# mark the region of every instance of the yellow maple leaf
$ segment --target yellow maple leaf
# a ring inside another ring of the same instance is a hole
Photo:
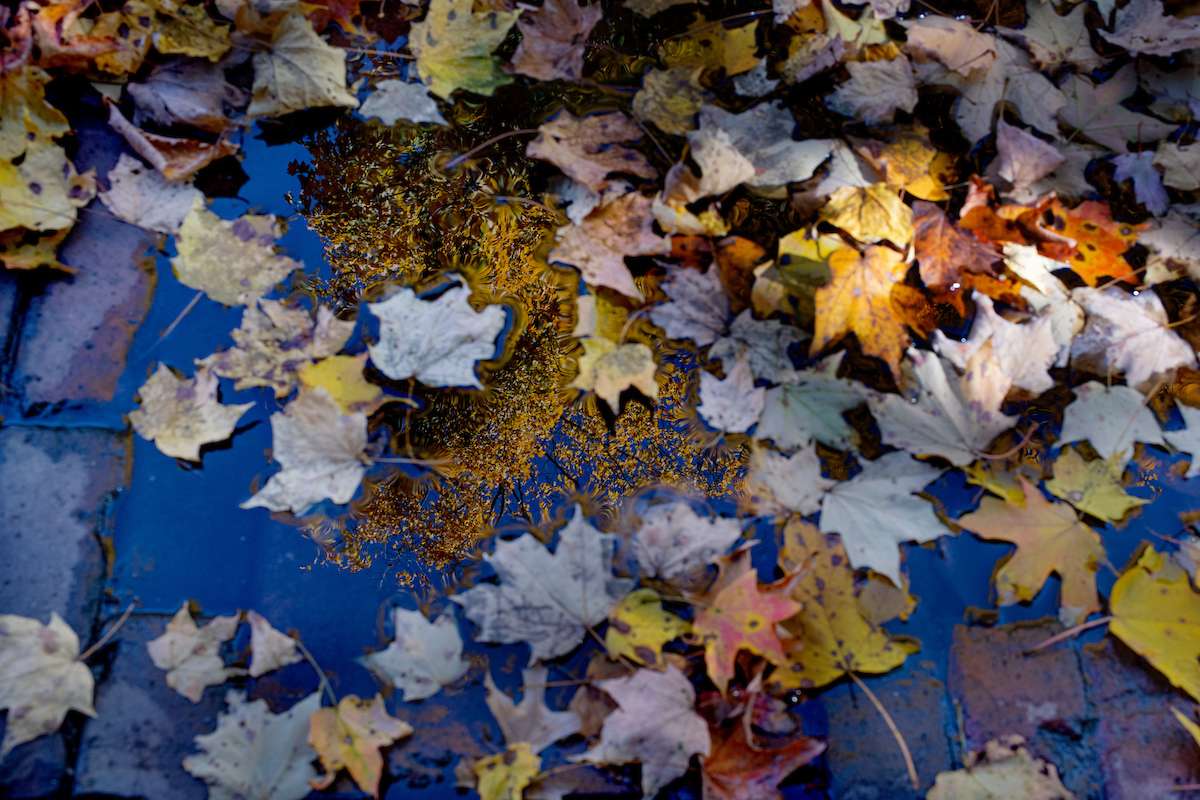
[[[379,749],[411,734],[413,729],[409,724],[388,714],[381,696],[377,695],[369,701],[350,695],[343,698],[335,708],[321,708],[310,717],[309,742],[318,755],[326,774],[312,781],[314,788],[321,790],[331,785],[341,769],[346,769],[360,789],[376,798],[383,769],[383,758]]]
[[[522,742],[511,745],[505,752],[474,761],[472,768],[477,780],[476,788],[482,800],[522,800],[524,791],[539,774],[541,762],[528,743]]]
[[[520,11],[491,11],[475,13],[472,0],[432,0],[425,19],[413,25],[409,37],[409,48],[416,57],[419,75],[432,93],[446,100],[458,88],[478,94],[490,95],[500,86],[510,83],[512,78],[499,68],[492,53],[501,43],[520,15]]]
[[[1132,509],[1147,503],[1145,499],[1134,497],[1126,493],[1121,482],[1124,464],[1101,458],[1086,462],[1074,448],[1067,448],[1062,451],[1054,463],[1054,477],[1045,483],[1047,490],[1052,494],[1070,503],[1079,510],[1103,520],[1110,521],[1121,519]]]
[[[605,640],[606,649],[613,658],[624,657],[637,664],[658,669],[663,668],[662,648],[665,644],[689,631],[691,627],[686,621],[663,609],[659,595],[651,589],[638,589],[628,595],[610,610]]]
[[[619,397],[622,390],[633,387],[649,398],[657,398],[658,385],[655,377],[657,366],[654,361],[652,350],[644,344],[638,343],[618,344],[610,339],[599,337],[589,337],[582,340],[584,354],[579,360],[579,372],[571,386],[585,391],[592,390],[616,413],[619,409]]]
[[[180,5],[160,17],[153,33],[153,43],[156,50],[164,54],[175,54],[206,58],[216,63],[231,47],[229,26],[220,24],[210,17],[204,6]]]
[[[815,294],[816,317],[814,335],[810,350],[813,356],[846,334],[855,333],[865,353],[883,359],[891,368],[893,375],[898,376],[900,359],[909,340],[904,324],[894,312],[891,302],[892,289],[903,280],[907,267],[899,253],[888,248],[872,246],[861,254],[850,248],[837,249],[827,260],[833,277],[829,284],[818,289]]]
[[[387,400],[383,396],[382,388],[367,381],[363,373],[368,355],[364,353],[356,356],[348,355],[334,355],[306,365],[298,372],[299,383],[308,388],[324,388],[345,414],[360,412],[369,415]]]
[[[912,210],[904,204],[898,191],[886,183],[877,183],[867,187],[843,186],[835,191],[820,212],[820,218],[844,231],[859,242],[871,244],[887,240],[898,247],[906,247],[913,238],[914,231]]]
[[[665,63],[670,67],[698,67],[706,70],[723,68],[728,76],[736,75],[753,69],[758,64],[756,36],[757,22],[732,28],[715,25],[698,16],[685,34],[668,39],[660,48],[660,53]]]
[[[950,197],[945,187],[945,181],[953,178],[953,158],[948,154],[938,151],[929,144],[922,129],[911,133],[902,134],[882,147],[875,159],[881,167],[887,184],[926,201],[941,201]]]
[[[289,13],[274,30],[270,51],[255,53],[253,61],[255,71],[251,102],[246,112],[250,117],[273,116],[314,107],[332,106],[355,108],[358,104],[357,98],[346,89],[345,50],[327,44],[314,30],[311,23],[299,13]]]
[[[779,563],[785,571],[799,573],[792,596],[803,605],[803,613],[784,624],[797,639],[788,652],[788,663],[772,672],[771,681],[785,688],[816,688],[826,685],[851,672],[878,674],[888,672],[903,664],[908,655],[920,649],[915,640],[891,636],[881,628],[868,622],[859,605],[853,569],[842,544],[801,519],[792,519],[785,528]]]
[[[1108,630],[1144,658],[1173,684],[1200,702],[1200,594],[1190,584],[1187,573],[1183,568],[1150,546],[1146,546],[1132,565],[1123,572],[1114,585],[1109,600],[1111,619]]]

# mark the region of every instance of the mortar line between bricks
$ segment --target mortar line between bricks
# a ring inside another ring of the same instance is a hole
[[[49,430],[70,430],[85,431],[89,430],[113,433],[123,433],[131,430],[127,424],[106,424],[101,421],[87,421],[55,420],[56,414],[50,414],[46,416],[30,417],[11,416],[3,418],[3,426],[9,428],[39,428]]]
[[[17,396],[10,384],[15,371],[18,352],[25,320],[32,301],[32,293],[27,291],[26,281],[17,280],[15,284],[15,296],[6,334],[3,341],[3,351],[0,355],[0,387],[3,387],[5,395]]]

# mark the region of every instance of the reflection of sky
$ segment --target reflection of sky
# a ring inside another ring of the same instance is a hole
[[[230,443],[206,450],[202,466],[183,468],[135,435],[132,487],[117,503],[115,587],[120,605],[136,597],[146,611],[171,613],[188,597],[198,602],[205,614],[230,613],[239,608],[259,608],[280,630],[297,629],[340,693],[373,694],[376,683],[353,659],[382,645],[382,608],[394,603],[414,607],[412,596],[399,590],[385,557],[368,570],[352,574],[321,563],[319,551],[294,528],[273,521],[264,509],[244,511],[237,507],[276,469],[266,455],[271,443],[269,415],[280,407],[268,388],[234,392],[230,381],[222,380],[224,402],[256,402]],[[966,533],[926,545],[905,547],[906,567],[919,605],[909,622],[890,625],[895,631],[920,638],[923,648],[900,672],[910,674],[919,661],[933,662],[935,674],[945,681],[946,658],[955,625],[963,623],[967,608],[992,608],[991,576],[996,562],[1012,550],[1009,545],[983,542]],[[99,409],[66,409],[58,418],[65,423],[119,428],[137,389],[159,360],[190,375],[193,361],[232,344],[229,333],[239,324],[240,312],[203,298],[164,341],[155,341],[196,294],[174,280],[167,256],[158,256],[158,283],[152,308],[136,336],[114,403]],[[292,217],[284,192],[300,193],[298,182],[287,173],[288,162],[307,159],[300,144],[269,146],[249,136],[243,143],[244,165],[250,176],[237,199],[217,199],[212,210],[228,219],[250,210]],[[1142,541],[1154,540],[1149,531],[1173,536],[1179,529],[1178,511],[1200,507],[1200,487],[1173,479],[1157,488],[1163,493],[1120,530],[1109,526],[1101,531],[1112,566],[1121,570]],[[310,274],[325,269],[320,240],[296,217],[281,242],[288,255],[303,261]],[[951,518],[973,509],[980,491],[953,471],[930,488]],[[468,653],[487,654],[502,688],[515,689],[526,648],[467,644]],[[466,690],[440,694],[431,702],[448,703],[452,714],[475,727],[486,724],[481,683],[475,679]],[[1000,608],[1000,623],[1057,615],[1059,582],[1053,577],[1031,605]],[[753,558],[765,579],[773,579],[774,535],[769,523],[754,526],[759,543]],[[548,675],[551,681],[577,678],[585,671],[588,652],[576,652]],[[448,771],[445,783],[423,792],[404,792],[404,797],[454,796]],[[313,684],[306,667],[298,664],[284,672],[285,680]],[[808,704],[804,712],[817,734],[825,727],[819,705]],[[558,470],[546,460],[535,467],[535,479],[548,480]],[[1103,566],[1098,578],[1102,595],[1110,590],[1115,573]],[[551,703],[564,703],[570,689],[550,690]],[[731,502],[716,500],[711,506],[727,515],[735,510]],[[1180,459],[1152,450],[1166,465]],[[1097,629],[1079,640],[1088,642],[1104,635]],[[362,351],[361,328],[350,348]],[[1136,488],[1132,493],[1149,497],[1149,488]],[[464,640],[471,634],[471,625],[463,621]],[[438,597],[434,609],[450,605]],[[852,691],[842,684],[832,692]],[[798,788],[789,797],[804,796]]]

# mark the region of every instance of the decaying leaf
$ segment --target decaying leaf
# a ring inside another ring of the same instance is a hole
[[[738,721],[723,734],[715,737],[710,753],[702,762],[703,791],[705,800],[779,800],[783,796],[776,787],[793,772],[813,760],[825,750],[825,742],[802,736],[783,745],[763,746],[748,740],[747,726]]]
[[[977,292],[973,296],[976,307],[976,313],[967,341],[955,341],[938,330],[934,332],[934,346],[938,353],[961,370],[966,370],[983,347],[990,345],[990,359],[1011,385],[1037,395],[1054,387],[1054,380],[1048,371],[1057,361],[1060,346],[1054,334],[1053,319],[1049,314],[1043,314],[1024,323],[1013,323],[997,313],[990,298]]]
[[[1061,579],[1061,605],[1059,615],[1066,626],[1077,624],[1100,607],[1095,584],[1095,573],[1105,558],[1105,552],[1097,533],[1078,519],[1074,510],[1067,504],[1047,501],[1036,486],[1019,476],[1025,495],[1023,506],[988,496],[984,497],[978,510],[957,519],[960,526],[986,539],[1012,542],[1018,548],[994,574],[999,603],[1003,605],[1032,600],[1053,573]]]
[[[275,800],[300,800],[311,794],[310,782],[317,774],[311,763],[315,755],[307,740],[310,717],[320,709],[320,693],[313,693],[281,714],[272,713],[264,700],[246,702],[244,693],[231,691],[226,696],[228,710],[219,717],[216,728],[210,733],[196,736],[195,741],[201,752],[183,758],[184,769],[209,785],[211,796],[226,798],[271,798]]]
[[[224,69],[218,65],[193,59],[177,59],[154,68],[143,81],[127,84],[127,90],[136,102],[138,113],[161,125],[185,124],[213,133],[221,133],[229,127],[229,114],[235,109],[244,106],[248,99],[246,93],[227,82]]]
[[[1022,737],[1016,735],[987,742],[983,751],[968,755],[965,767],[960,770],[940,773],[927,796],[927,800],[996,800],[1000,798],[1021,798],[1025,800],[1074,800],[1075,796],[1062,784],[1055,766],[1031,755]]]
[[[155,372],[138,390],[141,406],[128,414],[132,427],[140,436],[154,442],[160,451],[171,457],[200,462],[202,445],[226,441],[232,434],[238,421],[254,404],[250,403],[230,405],[221,404],[217,399],[218,379],[208,368],[199,367],[193,379],[181,378],[161,362]]]
[[[271,415],[273,458],[283,467],[254,496],[241,504],[242,509],[261,507],[276,511],[290,511],[301,516],[313,505],[326,499],[339,504],[348,503],[357,491],[369,461],[365,453],[367,434],[367,419],[364,413],[345,414],[324,389],[316,388],[303,391],[280,412]]]
[[[154,665],[167,671],[166,680],[169,686],[194,703],[199,702],[205,688],[222,683],[238,671],[226,667],[220,655],[221,644],[232,638],[238,625],[239,615],[217,616],[200,628],[195,623],[185,602],[168,624],[164,633],[146,645]]]
[[[691,625],[679,617],[663,609],[660,597],[653,589],[636,589],[614,606],[609,616],[605,640],[606,651],[614,658],[624,658],[640,666],[661,669],[665,666],[662,649],[665,644],[691,631]]]
[[[409,47],[417,61],[417,68],[422,81],[434,95],[447,100],[455,90],[461,89],[478,94],[491,95],[496,88],[510,82],[511,78],[500,70],[492,54],[504,39],[520,14],[521,10],[474,12],[471,0],[433,0],[424,19],[413,25],[408,39]]]
[[[548,161],[558,167],[569,177],[598,193],[607,185],[609,174],[622,173],[652,178],[658,173],[641,153],[621,143],[636,141],[642,137],[642,131],[632,120],[620,112],[608,112],[578,117],[565,110],[539,127],[537,137],[528,144],[526,151],[528,156]]]
[[[367,305],[380,322],[380,340],[369,348],[372,362],[388,377],[398,380],[413,377],[430,386],[460,386],[483,388],[474,369],[478,361],[491,358],[496,354],[496,340],[506,322],[506,314],[502,306],[492,304],[477,312],[470,304],[470,288],[460,285],[448,289],[434,300],[423,300],[411,289],[403,288],[382,302]]]
[[[930,288],[945,288],[960,282],[962,272],[992,274],[1001,257],[994,249],[956,228],[939,206],[929,202],[918,201],[913,204],[914,239],[913,243],[922,281]]]
[[[121,135],[135,152],[156,169],[167,181],[181,181],[187,179],[216,160],[235,153],[237,147],[223,138],[211,143],[187,138],[171,137],[147,132],[130,123],[120,112],[116,104],[109,104],[109,125]]]
[[[296,639],[277,630],[258,612],[251,610],[246,612],[246,619],[251,629],[251,646],[252,658],[249,670],[250,677],[257,677],[284,666],[301,661],[303,657],[298,649]]]
[[[1153,444],[1164,444],[1162,432],[1140,393],[1127,386],[1106,386],[1094,380],[1073,389],[1077,399],[1066,407],[1059,443],[1063,444],[1087,440],[1103,458],[1123,465],[1125,460],[1132,456],[1134,441],[1140,441]]]
[[[68,712],[72,710],[95,717],[93,704],[94,680],[88,666],[79,660],[79,639],[69,625],[52,612],[48,623],[43,624],[34,619],[8,614],[0,615],[0,710],[7,710],[4,736],[0,746],[0,758],[4,757],[16,746],[58,730]]]
[[[643,575],[676,582],[693,576],[727,551],[741,537],[741,525],[737,520],[724,517],[709,517],[698,515],[688,502],[676,501],[652,506],[641,514],[641,524],[634,535],[634,547],[637,560]]]
[[[653,796],[664,786],[687,770],[692,754],[709,755],[711,741],[705,719],[694,712],[695,692],[687,677],[672,664],[663,671],[640,669],[626,677],[598,681],[597,686],[616,700],[618,708],[605,719],[599,743],[583,754],[571,757],[572,761],[599,764],[616,764],[640,762],[642,766],[641,786],[645,796]]]
[[[540,771],[541,762],[539,757],[535,754],[529,744],[522,742],[510,746],[505,752],[476,760],[472,766],[472,772],[476,781],[476,788],[482,800],[520,800]]]
[[[313,786],[319,790],[331,786],[341,768],[346,769],[359,788],[376,798],[384,765],[380,749],[411,734],[413,730],[409,724],[388,714],[381,696],[377,695],[369,701],[350,695],[342,698],[335,708],[320,708],[310,716],[308,741],[319,757],[325,774],[311,781]]]
[[[197,198],[180,227],[175,239],[177,255],[170,261],[180,282],[192,288],[202,291],[212,299],[226,305],[247,305],[270,291],[277,283],[302,266],[299,262],[275,252],[276,240],[282,231],[275,216],[247,214],[235,220],[224,220],[206,209],[202,200]]]
[[[510,67],[513,72],[543,81],[560,80],[579,80],[582,76],[585,46],[590,32],[600,22],[602,11],[599,3],[581,7],[577,0],[547,0],[540,7],[522,17],[517,23],[523,37],[511,60]]]
[[[384,650],[371,653],[361,659],[362,663],[382,680],[401,690],[404,702],[423,700],[436,694],[440,689],[453,683],[465,674],[470,666],[462,657],[463,642],[459,634],[457,622],[452,614],[444,613],[431,623],[420,611],[396,608],[392,612],[393,640]]]
[[[725,330],[729,314],[729,301],[720,280],[719,270],[711,266],[706,272],[681,267],[670,272],[661,288],[670,300],[651,309],[649,318],[672,338],[690,340],[701,346],[712,344]]]
[[[176,233],[198,199],[202,198],[200,191],[190,184],[167,181],[161,174],[148,168],[136,159],[122,153],[116,165],[108,174],[109,189],[99,193],[99,199],[117,218],[148,230],[168,234]]]
[[[252,117],[276,116],[310,108],[330,106],[353,108],[358,105],[357,98],[346,89],[345,51],[326,43],[314,30],[307,18],[301,14],[293,12],[284,17],[273,32],[270,50],[254,54],[254,81],[251,101],[246,113]]]
[[[653,233],[652,200],[636,192],[628,192],[592,211],[580,224],[567,226],[559,230],[557,245],[549,255],[549,261],[575,266],[590,285],[607,287],[639,300],[643,297],[625,263],[625,257],[663,254],[669,251],[669,241]]]
[[[892,308],[892,289],[903,280],[907,268],[900,254],[888,248],[873,246],[860,255],[857,251],[847,248],[838,249],[827,259],[833,276],[830,283],[816,291],[816,322],[810,353],[816,354],[848,333],[855,333],[865,353],[879,357],[889,365],[894,375],[899,376],[899,362],[909,339],[904,325]]]
[[[504,741],[510,746],[523,742],[536,754],[558,741],[580,732],[580,717],[573,711],[553,711],[546,706],[544,699],[548,672],[545,667],[533,667],[523,670],[523,696],[520,703],[515,702],[495,685],[490,672],[485,672],[486,701],[488,708],[499,725],[504,736]]]
[[[499,580],[497,584],[480,584],[451,598],[480,629],[477,639],[484,641],[512,643],[529,642],[534,659],[544,660],[571,652],[583,638],[588,627],[597,625],[606,618],[613,604],[629,591],[630,581],[612,576],[612,558],[616,541],[612,535],[602,534],[586,521],[581,507],[576,507],[574,517],[561,531],[555,553],[550,553],[531,533],[514,540],[499,540],[495,549],[485,560],[495,571]]]
[[[419,82],[409,82],[389,78],[378,83],[372,93],[362,104],[359,111],[363,117],[380,119],[385,125],[394,125],[401,120],[411,123],[426,123],[442,125],[448,124],[442,115],[435,101],[430,97],[426,86]]]
[[[915,79],[908,59],[903,54],[893,59],[863,62],[847,62],[846,67],[851,76],[849,81],[840,85],[827,100],[827,104],[835,111],[873,125],[890,122],[897,110],[912,112],[918,101]]]
[[[796,325],[775,319],[759,320],[748,309],[743,311],[730,323],[727,335],[713,343],[709,351],[709,358],[723,362],[727,370],[731,369],[739,358],[745,357],[754,379],[773,383],[794,383],[800,374],[795,370],[789,350],[793,345],[801,342],[805,335]]]
[[[740,114],[733,114],[713,105],[705,105],[700,111],[700,130],[711,127],[726,133],[733,148],[753,165],[755,176],[745,182],[750,186],[767,189],[810,178],[820,164],[829,157],[834,142],[826,139],[811,139],[799,141],[792,137],[795,119],[782,103],[761,103]]]
[[[1136,55],[1169,56],[1177,52],[1200,47],[1200,23],[1190,18],[1181,18],[1165,14],[1161,0],[1133,0],[1117,11],[1112,32],[1100,30],[1100,36]]]
[[[1108,630],[1144,658],[1171,682],[1200,702],[1200,595],[1192,585],[1187,572],[1168,557],[1147,545],[1134,562],[1123,572],[1114,585],[1109,598],[1111,620]]]
[[[1145,504],[1148,500],[1127,494],[1121,482],[1124,464],[1115,464],[1105,459],[1084,460],[1077,450],[1065,447],[1054,463],[1054,478],[1045,482],[1045,488],[1053,495],[1068,502],[1080,511],[1106,521],[1114,521],[1123,518],[1130,510]]]

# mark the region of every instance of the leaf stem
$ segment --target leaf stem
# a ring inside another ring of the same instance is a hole
[[[852,681],[861,689],[881,716],[892,734],[898,745],[905,763],[909,778],[914,790],[919,790],[921,783],[910,750],[901,732],[890,714],[880,700],[863,680],[853,672],[847,672]]]
[[[520,135],[532,135],[541,132],[536,128],[521,128],[498,134],[477,145],[464,153],[454,158],[445,165],[445,171],[451,171],[479,152],[502,140]]]
[[[325,674],[311,653],[299,638],[292,638],[298,649],[309,664],[314,670],[318,676],[320,688],[329,700],[331,705],[336,707],[338,700]]]
[[[78,656],[77,661],[83,662],[100,650],[103,646],[109,642],[112,638],[128,620],[134,609],[138,604],[137,600],[132,600],[113,625],[94,643]]]
[[[1104,616],[1097,619],[1085,622],[1065,630],[1047,639],[1030,649],[1026,650],[1023,654],[1027,656],[1074,637],[1088,630],[1108,623],[1113,620],[1112,616]]]

